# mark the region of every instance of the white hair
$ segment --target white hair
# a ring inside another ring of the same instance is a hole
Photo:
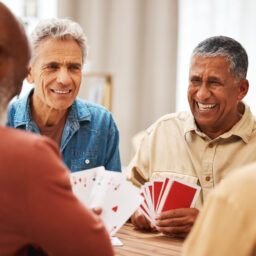
[[[66,19],[53,18],[51,19],[47,19],[40,21],[33,31],[31,35],[32,58],[31,62],[35,61],[34,60],[35,54],[37,48],[43,40],[47,38],[51,38],[63,40],[66,40],[71,38],[75,40],[79,46],[82,52],[82,60],[84,64],[84,62],[87,56],[88,47],[87,44],[87,39],[80,25],[77,23],[71,20],[66,18]]]

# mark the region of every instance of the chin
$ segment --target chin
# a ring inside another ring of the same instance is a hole
[[[216,122],[215,118],[214,120],[201,117],[201,119],[197,114],[197,116],[195,115],[194,117],[196,121],[196,122],[200,127],[200,125],[205,126],[209,126],[209,127],[213,126]]]
[[[72,104],[68,105],[70,104],[62,105],[56,105],[56,104],[52,106],[53,108],[60,111],[64,111],[68,109]]]

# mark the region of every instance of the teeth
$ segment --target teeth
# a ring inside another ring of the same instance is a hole
[[[69,93],[69,89],[68,91],[65,91],[53,90],[55,93],[64,94],[65,94]]]
[[[200,110],[207,110],[212,109],[217,105],[215,104],[204,104],[198,103],[198,106]]]

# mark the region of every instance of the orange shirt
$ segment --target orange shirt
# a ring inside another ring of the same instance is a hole
[[[47,138],[26,132],[7,128],[0,127],[0,203],[0,256],[11,255],[28,255],[28,251],[32,245],[36,248],[40,247],[45,254],[67,256],[86,255],[113,255],[113,251],[108,234],[100,218],[84,207],[75,197],[72,192],[69,180],[69,172],[62,162],[56,145]]]

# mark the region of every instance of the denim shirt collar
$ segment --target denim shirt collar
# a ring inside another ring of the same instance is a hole
[[[34,89],[33,88],[30,92],[20,99],[20,103],[14,119],[14,123],[15,127],[17,127],[21,125],[25,125],[32,120],[31,112],[30,107],[30,100],[29,100],[32,95],[34,91]],[[76,98],[75,100],[71,106],[71,109],[67,119],[73,122],[87,121],[91,121],[91,115],[87,107],[83,105],[83,107],[80,107],[80,103]]]
[[[31,94],[32,96],[33,90],[33,88],[31,91],[22,98],[17,100],[21,101],[20,102],[17,108],[16,115],[15,113],[14,120],[14,127],[16,128],[20,126],[25,125],[27,126],[32,120],[32,118],[31,114],[29,100]]]
[[[62,152],[73,135],[80,127],[80,122],[86,121],[91,122],[91,115],[89,110],[86,105],[80,103],[79,99],[75,99],[75,100],[72,104],[64,127],[62,139],[60,148]],[[14,128],[25,125],[27,130],[35,132],[40,133],[38,128],[32,118],[30,106],[30,98],[33,93],[34,89],[32,89],[29,93],[19,100],[20,101],[14,119]]]

